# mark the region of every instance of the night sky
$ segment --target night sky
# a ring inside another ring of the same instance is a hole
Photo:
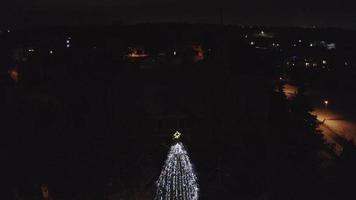
[[[219,8],[223,8],[225,16],[225,24],[259,25],[310,26],[330,26],[337,27],[356,28],[356,13],[354,10],[355,6],[353,1],[299,0],[301,1],[275,0],[266,1],[256,0],[241,1],[237,0],[217,0],[213,1],[197,0],[151,0],[149,1],[139,0],[31,0],[7,0],[0,6],[0,23],[7,26],[28,26],[46,24],[99,24],[104,23],[109,24],[113,21],[120,21],[126,23],[167,21],[199,23],[219,23]]]

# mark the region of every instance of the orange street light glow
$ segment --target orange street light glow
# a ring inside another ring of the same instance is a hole
[[[17,82],[18,80],[18,78],[19,74],[16,68],[15,68],[8,70],[8,72],[10,76],[11,79]]]
[[[146,57],[149,55],[145,54],[141,54],[131,53],[132,54],[128,54],[127,57],[132,58],[139,58]]]

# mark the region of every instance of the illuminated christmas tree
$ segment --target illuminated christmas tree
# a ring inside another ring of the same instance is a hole
[[[171,147],[164,166],[162,170],[159,178],[156,183],[157,189],[155,200],[198,200],[198,190],[197,177],[194,171],[188,155],[183,145],[179,140],[181,134],[177,131],[174,136],[175,143]]]

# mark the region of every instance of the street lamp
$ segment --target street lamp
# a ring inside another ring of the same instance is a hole
[[[329,103],[329,101],[328,100],[324,100],[325,107],[327,107]]]

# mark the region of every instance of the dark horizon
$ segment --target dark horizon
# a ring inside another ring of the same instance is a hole
[[[127,2],[116,2],[112,1],[100,2],[96,0],[84,1],[78,0],[74,2],[53,0],[49,1],[38,0],[35,2],[29,2],[21,0],[18,0],[6,3],[0,9],[0,22],[3,26],[16,27],[27,27],[51,24],[69,25],[92,24],[109,24],[120,21],[125,24],[143,23],[150,22],[173,22],[220,24],[220,10],[223,9],[224,13],[224,23],[230,25],[261,25],[268,26],[331,27],[355,29],[356,14],[352,11],[353,3],[346,3],[340,4],[336,7],[330,3],[317,1],[313,2],[301,1],[296,4],[279,1],[271,2],[258,2],[254,1],[244,2],[235,2],[228,0],[220,2],[204,2],[199,0],[194,2],[182,1],[176,1],[164,2],[160,0],[144,3],[139,0]]]

